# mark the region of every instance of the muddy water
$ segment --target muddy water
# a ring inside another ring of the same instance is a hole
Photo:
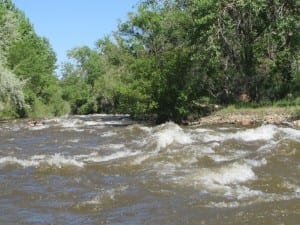
[[[131,121],[125,116],[94,115],[57,118],[45,121],[45,125],[33,127],[28,126],[27,121],[14,121],[0,124],[0,224],[123,224],[173,224],[283,224],[300,224],[300,131],[296,129],[265,125],[253,128],[221,127],[181,127],[171,122],[156,126],[151,126]]]

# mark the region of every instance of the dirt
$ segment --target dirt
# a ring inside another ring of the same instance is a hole
[[[288,111],[283,108],[270,109],[266,108],[267,109],[245,109],[227,110],[229,111],[223,110],[217,111],[210,115],[189,123],[191,125],[210,125],[227,124],[231,124],[245,126],[252,126],[264,124],[272,124],[300,128],[300,122],[299,118],[296,118],[292,113]]]

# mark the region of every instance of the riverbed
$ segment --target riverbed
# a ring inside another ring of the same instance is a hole
[[[13,224],[92,224],[127,225],[152,224],[170,225],[195,224],[267,224],[280,224],[297,225],[300,220],[300,129],[268,125],[263,125],[245,128],[231,125],[207,126],[180,126],[170,121],[160,125],[153,125],[134,121],[125,115],[90,115],[88,116],[71,116],[48,119],[37,126],[31,126],[27,120],[18,120],[0,123],[0,224],[8,225]]]

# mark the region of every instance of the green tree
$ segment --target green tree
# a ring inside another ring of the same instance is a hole
[[[235,96],[244,93],[249,94],[252,100],[260,100],[265,97],[280,99],[290,92],[288,85],[291,80],[291,66],[293,62],[293,56],[297,51],[299,54],[299,4],[295,1],[269,1],[265,0],[255,1],[235,1],[229,0],[220,2],[217,6],[218,13],[216,34],[213,38],[220,47],[223,61],[227,63],[222,65],[229,73],[227,76],[235,76],[231,85],[231,91]],[[269,93],[265,92],[269,89]]]
[[[192,114],[202,114],[210,110],[209,106],[213,103],[225,104],[238,102],[240,94],[247,94],[251,101],[277,100],[289,96],[299,94],[299,50],[300,46],[299,23],[299,1],[264,0],[254,1],[243,1],[228,0],[224,1],[210,0],[149,0],[140,2],[136,13],[129,14],[128,20],[120,24],[112,38],[107,37],[98,41],[95,49],[84,47],[74,48],[69,54],[74,63],[67,65],[63,80],[65,99],[72,102],[72,111],[76,113],[107,112],[125,112],[134,115],[157,115],[158,123],[169,119],[181,122]],[[76,90],[76,85],[80,86],[80,91]]]
[[[65,63],[62,70],[62,78],[60,82],[63,92],[62,90],[62,95],[63,99],[70,103],[71,111],[71,113],[76,114],[86,114],[95,112],[93,109],[93,104],[91,104],[91,97],[90,92],[91,86],[87,84],[86,80],[85,78],[81,76],[81,71],[74,67],[74,65],[69,63]]]
[[[19,19],[18,29],[21,37],[13,42],[7,52],[6,60],[8,66],[19,79],[26,81],[24,89],[26,103],[31,106],[23,115],[41,116],[60,115],[67,112],[67,106],[62,108],[62,105],[66,105],[62,100],[62,93],[59,86],[57,77],[54,74],[56,60],[56,56],[48,40],[37,35],[29,21],[24,14],[16,12]]]
[[[32,25],[26,15],[15,6],[11,0],[0,0],[0,60],[1,68],[2,78],[2,101],[7,109],[11,109],[12,116],[42,116],[59,115],[68,112],[68,104],[62,100],[62,92],[58,83],[58,79],[54,74],[56,60],[56,56],[47,39],[40,37],[36,34]],[[12,94],[8,94],[8,89]],[[29,107],[23,107],[24,104]]]
[[[10,71],[6,68],[0,63],[0,117],[4,115],[5,116],[9,116],[12,114],[16,116],[17,116],[17,113],[23,110],[27,107],[22,89],[24,85],[24,82],[22,82]]]

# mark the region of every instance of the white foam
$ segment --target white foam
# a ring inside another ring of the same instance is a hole
[[[140,128],[141,130],[146,132],[149,133],[150,133],[152,129],[149,127],[143,126],[139,126],[139,130]]]
[[[69,166],[82,167],[86,164],[85,163],[77,160],[74,157],[70,156],[68,157],[63,155],[59,153],[57,153],[49,156],[45,155],[35,155],[31,157],[28,159],[19,159],[15,157],[9,156],[1,158],[0,159],[0,165],[12,165],[16,164],[21,166],[25,168],[30,167],[38,167],[45,164],[51,166],[61,168],[65,166]]]
[[[178,182],[185,185],[190,185],[199,186],[209,191],[225,193],[230,193],[234,187],[245,182],[256,179],[256,176],[251,167],[246,164],[235,163],[215,169],[203,168],[198,172],[186,175],[186,176]]]
[[[85,125],[84,124],[83,121],[79,119],[66,118],[62,117],[64,118],[57,118],[56,121],[58,124],[60,126],[65,129],[62,130],[71,130],[77,132],[82,132],[85,130],[81,128]]]
[[[223,162],[230,161],[236,158],[233,156],[226,156],[214,154],[213,155],[209,155],[209,159],[210,157],[213,161],[218,162]]]
[[[46,129],[50,127],[49,125],[38,125],[34,126],[29,126],[28,129],[31,130],[41,130]]]
[[[71,128],[64,128],[60,131],[70,131],[79,132],[83,132],[86,130],[74,127],[69,127]]]
[[[225,167],[223,167],[215,171],[209,170],[208,170],[201,174],[200,180],[202,181],[206,184],[220,184],[224,185],[233,184],[237,184],[245,182],[249,180],[253,180],[256,178],[255,174],[252,170],[251,167],[245,164],[233,163],[232,165]]]
[[[242,131],[237,132],[229,135],[229,138],[241,140],[250,142],[251,141],[256,141],[260,140],[267,141],[273,139],[273,138],[276,133],[276,126],[272,125],[264,125],[257,128],[249,129]]]
[[[92,126],[103,125],[103,124],[102,120],[101,122],[97,121],[86,121],[85,120],[84,125],[88,126]]]
[[[201,147],[201,148],[197,150],[197,153],[201,155],[199,156],[210,155],[215,153],[215,151],[213,149],[213,145],[212,147],[206,146],[205,147]]]
[[[109,137],[114,136],[117,134],[115,132],[109,131],[107,132],[106,132],[102,134],[101,133],[101,137]]]
[[[141,155],[137,156],[134,160],[129,163],[132,165],[139,165],[143,163],[145,161],[151,156],[149,155]]]
[[[104,125],[111,126],[118,126],[119,124],[119,126],[127,124],[126,122],[125,124],[125,122],[121,120],[120,121],[116,121],[110,120],[112,121],[107,121],[103,122]]]
[[[279,128],[279,130],[280,130],[286,134],[288,139],[290,139],[300,142],[300,130],[295,129],[291,128]]]
[[[223,135],[219,134],[217,135],[216,133],[215,135],[211,134],[205,134],[204,138],[203,136],[203,141],[207,143],[208,142],[219,142],[224,140],[225,139]]]
[[[78,143],[79,141],[79,139],[70,139],[68,140],[67,141],[67,142],[72,143]]]
[[[81,120],[77,119],[73,119],[69,118],[67,119],[59,119],[57,120],[62,127],[67,128],[75,128],[79,127],[83,125]]]
[[[230,201],[232,198],[233,193],[230,194],[230,196],[229,201],[215,202],[211,202],[207,205],[208,207],[217,208],[234,208],[244,206],[255,205],[261,203],[268,203],[273,202],[275,203],[279,201],[287,201],[291,200],[300,199],[300,195],[298,193],[294,194],[276,194],[272,193],[268,194],[261,191],[256,190],[252,190],[246,187],[241,187],[234,190],[238,193],[235,193],[237,201]]]
[[[60,154],[61,153],[56,153],[48,159],[47,158],[46,163],[50,165],[50,166],[54,166],[60,168],[67,165],[71,166],[82,167],[86,164],[83,162],[78,161],[72,157],[66,157]]]
[[[198,128],[194,130],[199,133],[204,133],[211,132],[214,130],[202,128]]]
[[[210,202],[208,205],[208,207],[213,208],[235,208],[240,206],[240,203],[237,201],[233,201],[227,202],[223,201],[221,202]]]
[[[234,139],[249,142],[262,140],[263,141],[269,141],[273,139],[278,130],[277,126],[271,125],[264,125],[256,128],[252,128],[244,130],[239,129],[235,132],[219,132],[211,131],[207,129],[198,129],[194,130],[199,134],[197,138],[206,143],[211,142],[222,142],[226,140]]]
[[[216,162],[224,162],[236,160],[243,158],[244,158],[250,153],[247,151],[236,150],[232,151],[227,151],[222,155],[217,154],[213,154],[209,155],[210,158]]]
[[[9,130],[12,131],[17,131],[21,130],[21,127],[20,127],[16,125],[11,126],[13,127],[7,126],[4,127],[4,128]]]
[[[30,156],[31,161],[37,161],[44,160],[46,157],[46,155],[35,155],[31,157]]]
[[[6,157],[0,158],[0,165],[11,165],[16,164],[21,166],[25,168],[28,167],[37,167],[39,165],[39,161],[37,160],[33,160],[19,159],[15,157],[8,156]]]
[[[291,190],[298,194],[300,194],[300,187],[298,185],[291,183],[287,181],[284,182],[285,187],[286,187]]]
[[[182,128],[179,127],[179,126],[172,122],[169,122],[158,127],[161,128],[151,136],[156,140],[157,151],[158,150],[162,149],[174,143],[185,145],[183,144],[189,144],[193,143],[191,136],[185,133]]]
[[[226,193],[224,195],[228,197],[234,197],[239,200],[242,200],[255,197],[262,196],[265,194],[262,191],[258,190],[253,190],[245,186],[240,185],[236,185],[234,188],[228,189]]]
[[[125,148],[125,145],[123,144],[110,144],[106,147],[108,147],[108,149],[118,150],[119,149]]]
[[[126,151],[122,151],[116,152],[112,154],[104,156],[95,156],[85,159],[85,161],[90,162],[104,162],[108,161],[115,160],[122,158],[124,158],[132,156],[139,154],[139,152],[134,152],[127,150]]]
[[[101,205],[108,201],[115,201],[118,196],[119,196],[128,189],[128,186],[120,186],[122,187],[113,188],[106,190],[101,190],[98,194],[94,196],[89,200],[80,203],[81,206],[92,205]]]
[[[267,164],[267,160],[264,158],[260,160],[248,159],[243,160],[249,165],[253,167],[260,167]]]

